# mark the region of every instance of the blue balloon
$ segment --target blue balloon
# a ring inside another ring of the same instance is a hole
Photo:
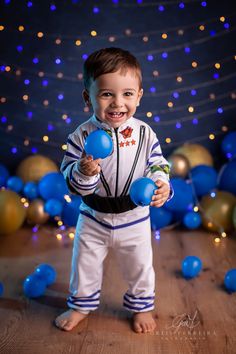
[[[189,229],[194,229],[198,228],[201,224],[202,221],[201,218],[200,214],[197,212],[189,212],[185,214],[183,221],[184,225]]]
[[[222,167],[219,173],[218,180],[218,187],[220,190],[227,191],[231,193],[236,195],[236,159],[234,159],[226,164]]]
[[[231,132],[226,135],[223,140],[221,146],[223,153],[229,158],[231,158],[235,156],[236,154],[236,130],[235,132]]]
[[[55,270],[51,265],[47,264],[39,264],[35,269],[35,274],[40,278],[46,283],[46,286],[48,286],[54,283],[56,278],[57,274]]]
[[[94,160],[99,158],[103,159],[110,155],[112,153],[113,149],[113,144],[112,139],[108,133],[107,133],[103,130],[98,130],[91,132],[86,139],[84,147],[85,151],[87,155],[92,155]]]
[[[141,206],[145,206],[149,205],[152,200],[152,196],[154,195],[154,192],[157,188],[156,184],[149,178],[145,177],[141,177],[132,182],[130,189],[130,197],[133,202],[137,205]]]
[[[60,216],[62,212],[63,207],[63,203],[59,200],[52,198],[47,200],[44,205],[44,211],[50,215],[51,217]]]
[[[177,212],[181,212],[188,211],[190,207],[194,204],[193,192],[191,184],[186,181],[182,178],[178,177],[171,179],[171,183],[174,190],[174,195],[171,200],[165,203],[165,208],[172,211]]]
[[[78,219],[80,211],[81,198],[80,196],[72,195],[69,197],[71,198],[71,202],[67,202],[67,201],[64,203],[61,218],[63,222],[63,223],[69,226],[76,226]]]
[[[26,277],[23,284],[23,288],[25,296],[31,298],[35,298],[43,295],[46,289],[46,284],[44,280],[33,273]]]
[[[190,170],[192,182],[195,189],[196,194],[200,197],[207,194],[213,189],[215,189],[217,185],[217,173],[215,169],[213,167],[205,165],[199,165]]]
[[[236,269],[232,269],[228,271],[225,276],[224,280],[224,284],[227,290],[231,292],[235,292],[236,290]]]
[[[0,295],[1,297],[4,291],[4,288],[2,283],[0,281]]]
[[[187,256],[182,262],[182,273],[185,278],[192,278],[198,275],[200,272],[202,268],[202,262],[199,257],[193,256]]]
[[[158,230],[170,224],[173,218],[173,216],[172,212],[168,210],[163,207],[158,208],[156,207],[150,207],[150,211],[151,229],[154,231]]]
[[[22,190],[24,184],[21,178],[16,176],[11,176],[13,177],[9,177],[7,181],[7,188],[18,193]]]
[[[51,199],[57,199],[63,201],[64,201],[64,195],[69,194],[69,192],[63,175],[59,172],[52,172],[42,177],[43,178],[39,181],[38,188],[39,192],[42,198],[46,200]]]
[[[2,164],[0,164],[0,187],[6,186],[6,183],[8,179],[10,174],[9,173],[9,172],[6,167]]]
[[[38,188],[37,183],[33,182],[28,182],[26,183],[25,184],[23,190],[24,196],[28,198],[30,200],[36,199],[38,196]]]

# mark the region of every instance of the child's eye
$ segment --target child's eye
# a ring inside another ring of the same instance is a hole
[[[107,97],[109,97],[113,95],[109,92],[104,92],[103,91],[102,96]]]
[[[125,92],[125,94],[124,92],[125,96],[133,96],[133,92]]]

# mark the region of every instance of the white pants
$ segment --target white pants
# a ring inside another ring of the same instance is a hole
[[[108,252],[109,247],[113,248],[115,253],[124,278],[128,284],[128,289],[123,298],[123,304],[126,309],[132,312],[142,312],[149,311],[154,309],[154,301],[155,275],[153,267],[153,260],[151,242],[151,236],[150,219],[148,215],[140,217],[140,213],[136,220],[128,218],[129,212],[117,215],[107,214],[105,222],[97,219],[92,215],[85,211],[81,211],[78,222],[74,241],[70,285],[71,296],[67,300],[68,306],[81,312],[87,313],[98,308],[99,304],[101,287],[103,272],[103,262]]]

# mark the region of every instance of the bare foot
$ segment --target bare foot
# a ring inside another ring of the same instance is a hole
[[[71,309],[67,311],[58,316],[55,320],[55,325],[59,328],[63,330],[68,331],[72,330],[75,326],[77,326],[79,322],[80,322],[85,318],[87,317],[87,314],[84,314],[72,309]]]
[[[156,327],[156,324],[151,311],[147,312],[143,312],[135,313],[133,317],[133,323],[134,331],[138,333],[148,333],[153,332]]]

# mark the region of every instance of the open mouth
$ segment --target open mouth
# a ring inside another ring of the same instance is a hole
[[[124,116],[126,112],[108,112],[108,116],[113,119],[119,119],[123,117]]]

